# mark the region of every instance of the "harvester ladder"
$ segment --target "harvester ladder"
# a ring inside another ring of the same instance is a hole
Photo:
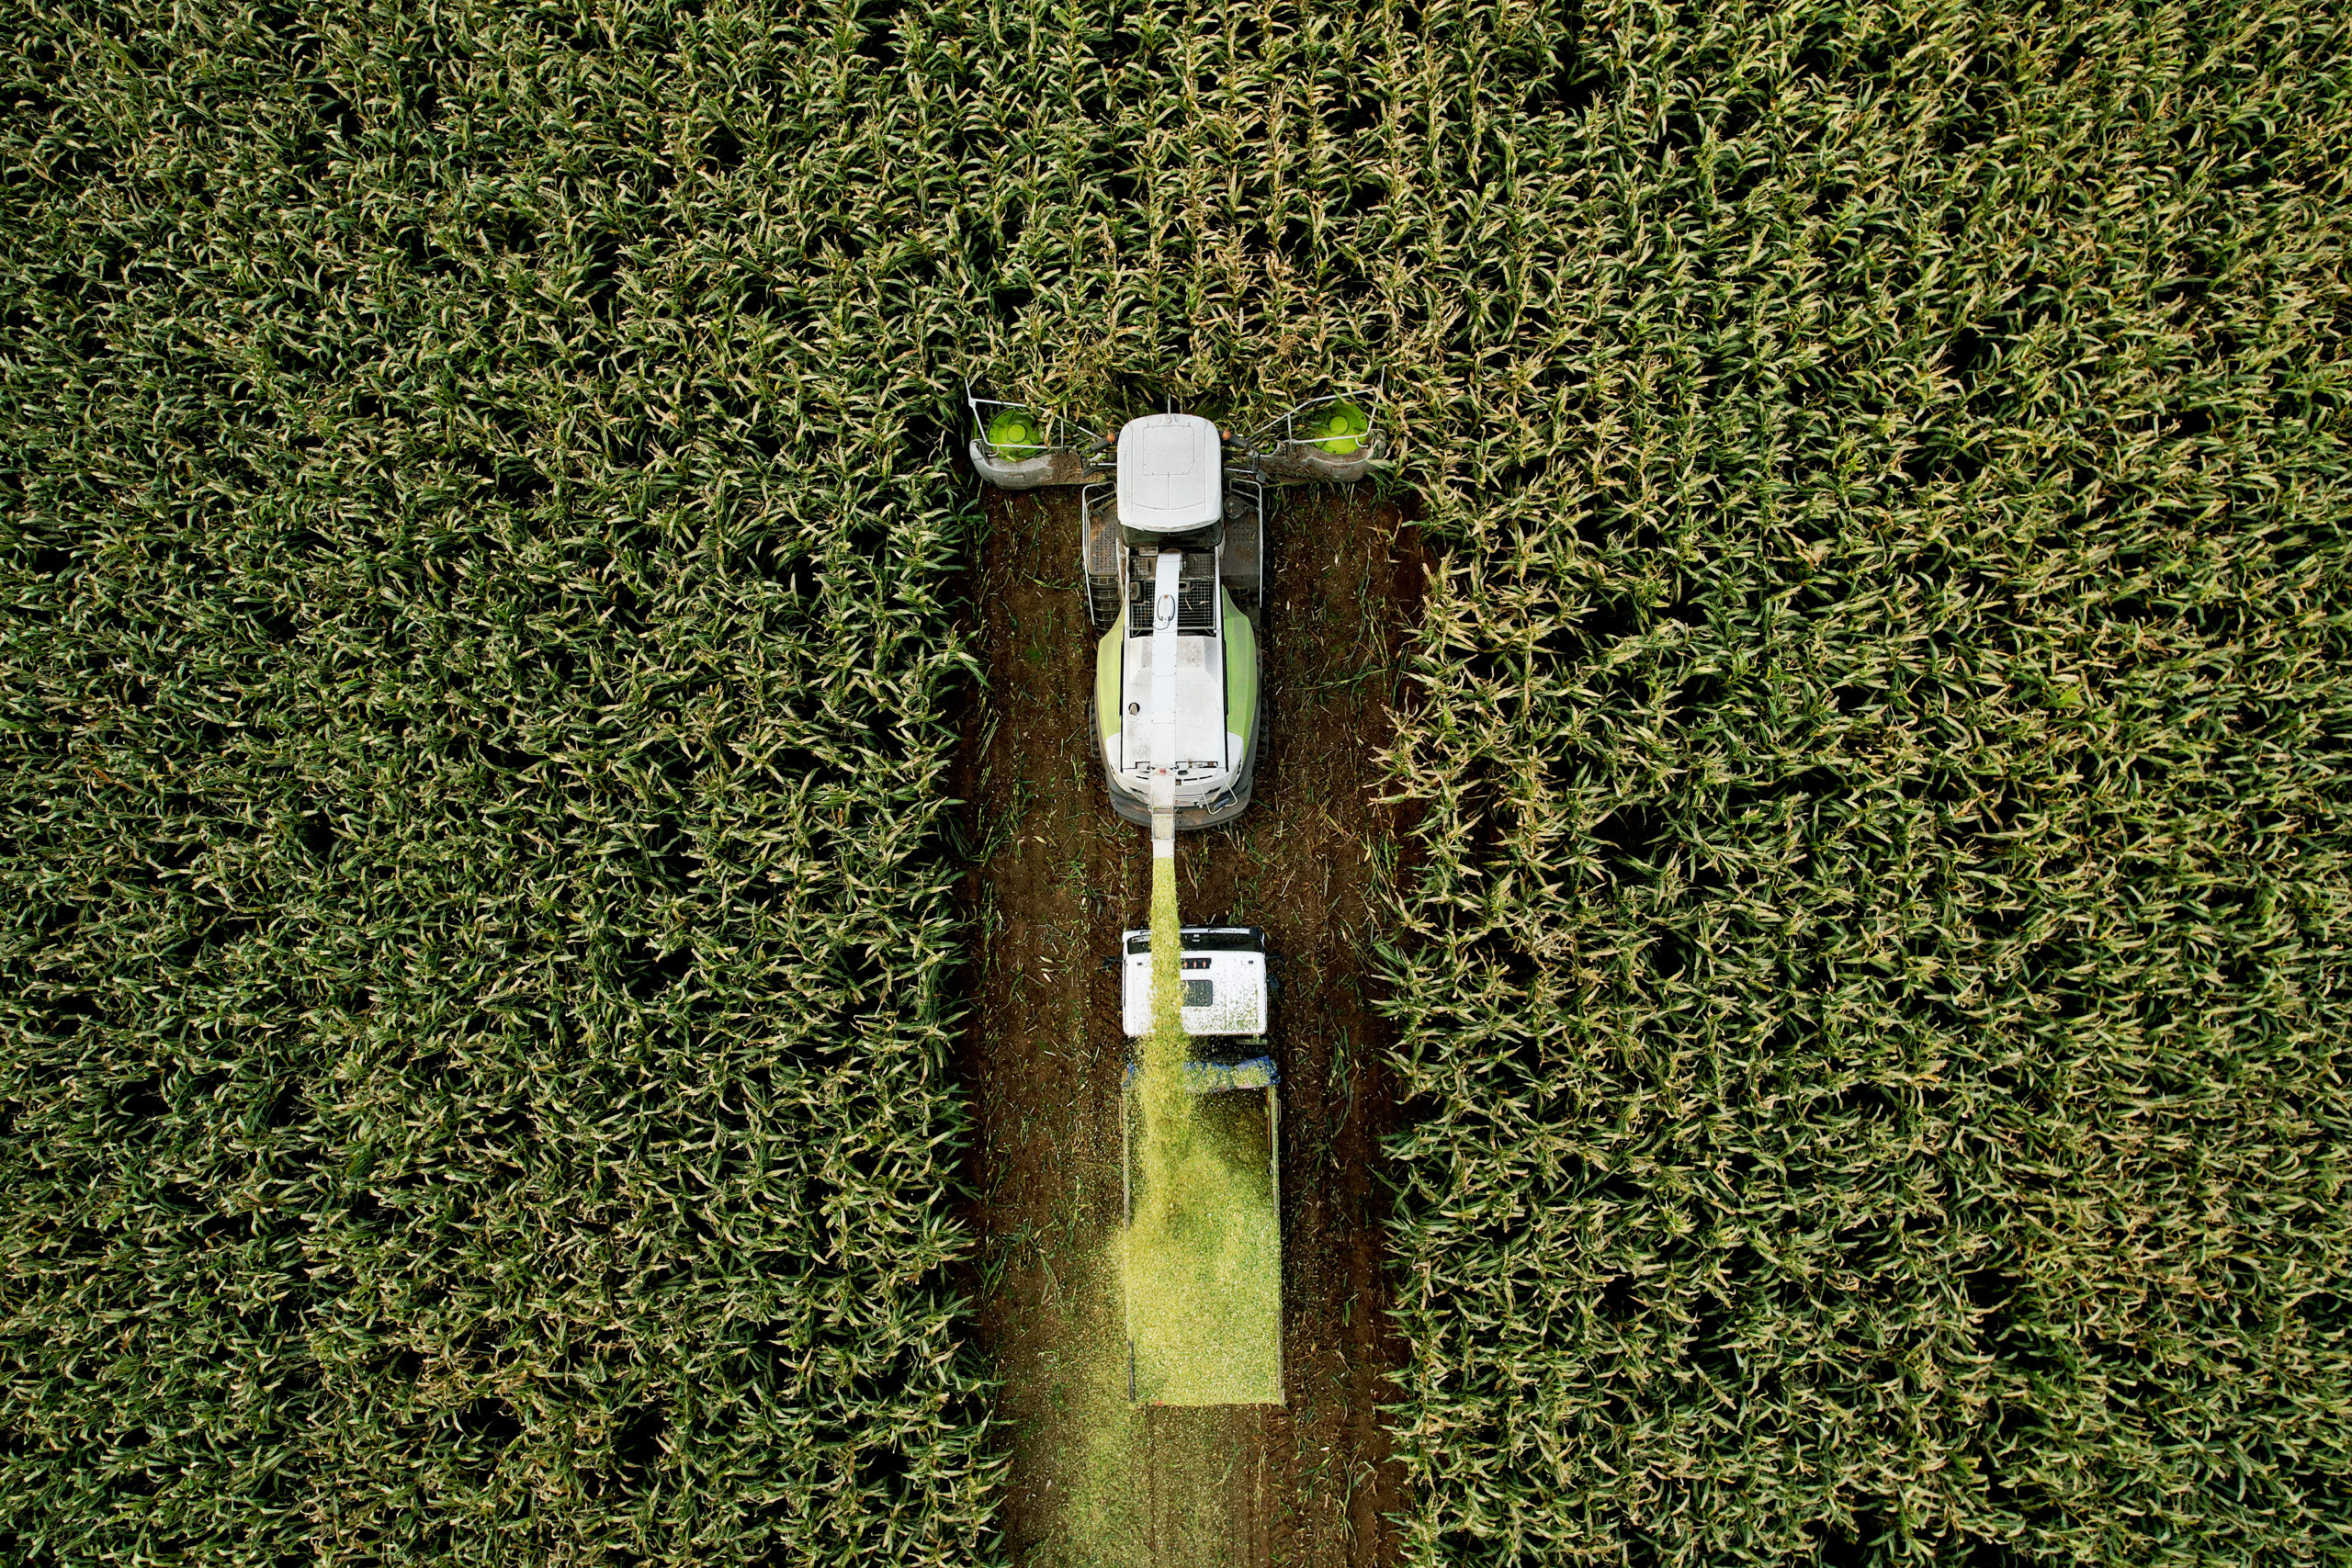
[[[1107,628],[1116,618],[1119,609],[1118,578],[1114,575],[1098,576],[1090,573],[1087,578],[1088,607],[1091,624],[1098,628]]]
[[[1261,608],[1265,576],[1264,542],[1267,499],[1265,487],[1251,470],[1238,468],[1227,470],[1225,526],[1219,555],[1219,577],[1242,609],[1254,615]]]

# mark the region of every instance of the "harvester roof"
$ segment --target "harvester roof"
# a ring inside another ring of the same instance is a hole
[[[1178,534],[1218,522],[1222,515],[1222,455],[1216,426],[1199,416],[1170,413],[1132,420],[1122,428],[1117,444],[1117,502],[1121,526],[1151,534]]]

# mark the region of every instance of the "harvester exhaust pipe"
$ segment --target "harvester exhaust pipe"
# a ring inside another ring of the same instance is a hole
[[[1176,667],[1182,552],[1163,547],[1155,561],[1151,705],[1152,721],[1150,800],[1152,852],[1155,858],[1173,858],[1175,851]]]

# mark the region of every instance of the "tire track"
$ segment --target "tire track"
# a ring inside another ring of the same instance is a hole
[[[1252,806],[1234,827],[1185,836],[1179,857],[1185,919],[1263,925],[1281,976],[1273,1045],[1282,1071],[1285,1406],[1144,1413],[1153,1474],[1132,1478],[1161,1562],[1338,1565],[1392,1562],[1396,1543],[1380,1517],[1397,1502],[1376,1408],[1402,1349],[1385,1336],[1381,1202],[1371,1166],[1390,1112],[1382,1064],[1385,1028],[1368,1007],[1366,963],[1376,846],[1396,837],[1375,795],[1374,749],[1385,741],[1400,632],[1417,610],[1421,572],[1416,536],[1393,506],[1357,491],[1289,491],[1268,528],[1272,582],[1261,625],[1269,725]],[[1085,730],[1093,644],[1079,591],[1074,495],[988,495],[989,536],[967,581],[970,629],[989,678],[967,716],[956,781],[968,859],[962,892],[973,922],[972,1000],[960,1049],[977,1123],[967,1156],[984,1347],[1002,1384],[998,1415],[1010,1467],[1002,1513],[1008,1545],[1024,1568],[1085,1562],[1073,1499],[1088,1493],[1087,1404],[1106,1399],[1080,1347],[1117,1343],[1115,1287],[1098,1259],[1119,1213],[1116,1092],[1126,1052],[1117,1019],[1117,982],[1099,964],[1147,914],[1148,857],[1144,833],[1114,818]],[[1213,1495],[1168,1496],[1171,1476],[1214,1471]]]

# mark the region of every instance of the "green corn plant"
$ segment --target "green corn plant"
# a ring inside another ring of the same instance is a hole
[[[1382,765],[1404,820],[1381,957],[1403,1129],[1387,1147],[1397,1558],[1413,1564],[2308,1562],[2342,1556],[2347,1517],[2343,942],[2346,918],[2345,23],[2298,0],[2185,10],[1295,6],[785,11],[725,4],[300,17],[208,5],[13,11],[0,216],[0,1554],[30,1562],[1005,1562],[1004,1467],[960,1269],[986,1282],[954,1190],[967,1102],[949,1068],[967,954],[944,782],[973,661],[955,630],[978,506],[954,470],[963,380],[1105,421],[1177,400],[1239,425],[1339,385],[1379,384],[1402,498],[1434,550]]]

